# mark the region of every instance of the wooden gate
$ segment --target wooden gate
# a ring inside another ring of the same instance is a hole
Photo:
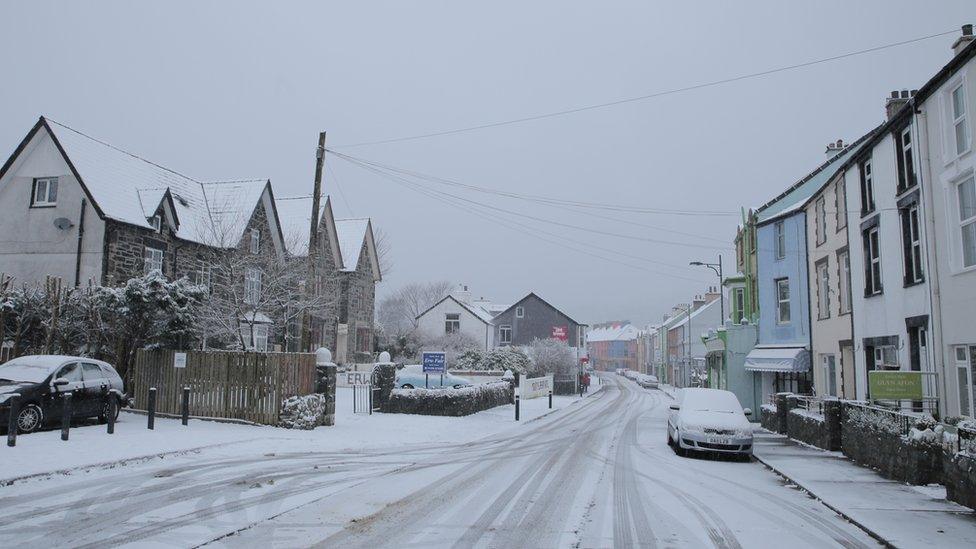
[[[157,388],[157,412],[179,414],[182,387],[190,387],[190,415],[202,417],[232,418],[270,425],[278,423],[281,402],[288,397],[314,393],[316,380],[315,355],[310,353],[266,353],[223,351],[186,351],[186,367],[178,368],[174,366],[177,351],[167,350],[146,351],[140,350],[137,354],[128,393],[136,399],[135,408],[145,409],[149,387]]]

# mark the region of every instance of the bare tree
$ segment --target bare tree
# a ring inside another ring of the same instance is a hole
[[[383,333],[392,338],[396,338],[412,334],[417,328],[418,324],[417,317],[435,303],[447,295],[453,287],[453,283],[446,281],[429,282],[408,284],[400,288],[380,301],[377,308],[377,321],[382,327]]]
[[[238,230],[228,234],[234,225],[221,229],[219,224],[215,224],[219,229],[214,234],[215,242],[202,251],[201,269],[194,279],[210,293],[203,303],[203,339],[210,345],[247,349],[261,348],[260,340],[264,339],[269,349],[274,338],[273,334],[264,331],[270,329],[283,330],[281,337],[286,349],[292,339],[299,340],[298,325],[306,314],[321,317],[334,313],[336,297],[324,289],[329,285],[322,283],[331,273],[318,273],[313,292],[306,292],[307,258],[292,255],[287,251],[297,249],[299,237],[293,234],[283,242],[284,251],[275,247],[265,230],[252,237],[247,230],[239,241],[230,245]]]
[[[394,266],[392,259],[392,245],[390,241],[389,234],[382,229],[376,229],[374,237],[375,247],[380,270],[384,277],[388,276],[392,271]]]

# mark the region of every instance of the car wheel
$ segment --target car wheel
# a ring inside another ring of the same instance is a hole
[[[404,384],[399,388],[406,389],[414,389],[414,387],[410,384]]]
[[[25,406],[19,411],[17,418],[18,429],[20,433],[30,433],[39,429],[43,422],[43,413],[41,409],[38,405],[32,403]]]

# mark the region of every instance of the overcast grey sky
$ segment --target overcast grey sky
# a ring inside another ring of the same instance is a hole
[[[0,8],[0,153],[6,158],[41,114],[200,180],[269,176],[279,197],[310,193],[317,133],[327,129],[331,147],[481,124],[637,96],[797,63],[950,30],[976,19],[972,1],[876,1],[786,2],[756,2],[290,2],[4,2]],[[611,202],[651,208],[730,211],[760,205],[822,162],[827,141],[855,139],[884,119],[883,99],[891,89],[917,88],[949,59],[953,35],[788,72],[567,116],[428,139],[343,149],[348,154],[483,187],[590,202]],[[666,244],[623,238],[525,220],[533,231],[502,226],[507,215],[488,210],[488,220],[430,198],[332,156],[324,181],[338,216],[368,216],[389,236],[394,267],[378,289],[380,296],[411,280],[445,279],[469,285],[475,295],[509,303],[532,290],[585,323],[622,318],[646,323],[715,281],[710,271],[685,267],[690,260],[713,260],[721,247],[730,266],[736,216],[697,217],[568,210],[443,187],[437,190],[574,226],[684,244]],[[611,263],[589,252],[643,268]],[[589,253],[538,240],[540,236]],[[690,237],[640,225],[704,236]]]

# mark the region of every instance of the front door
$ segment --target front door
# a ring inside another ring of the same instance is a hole
[[[853,345],[843,345],[841,348],[841,384],[842,390],[841,397],[847,399],[856,399],[856,393],[854,357]]]

